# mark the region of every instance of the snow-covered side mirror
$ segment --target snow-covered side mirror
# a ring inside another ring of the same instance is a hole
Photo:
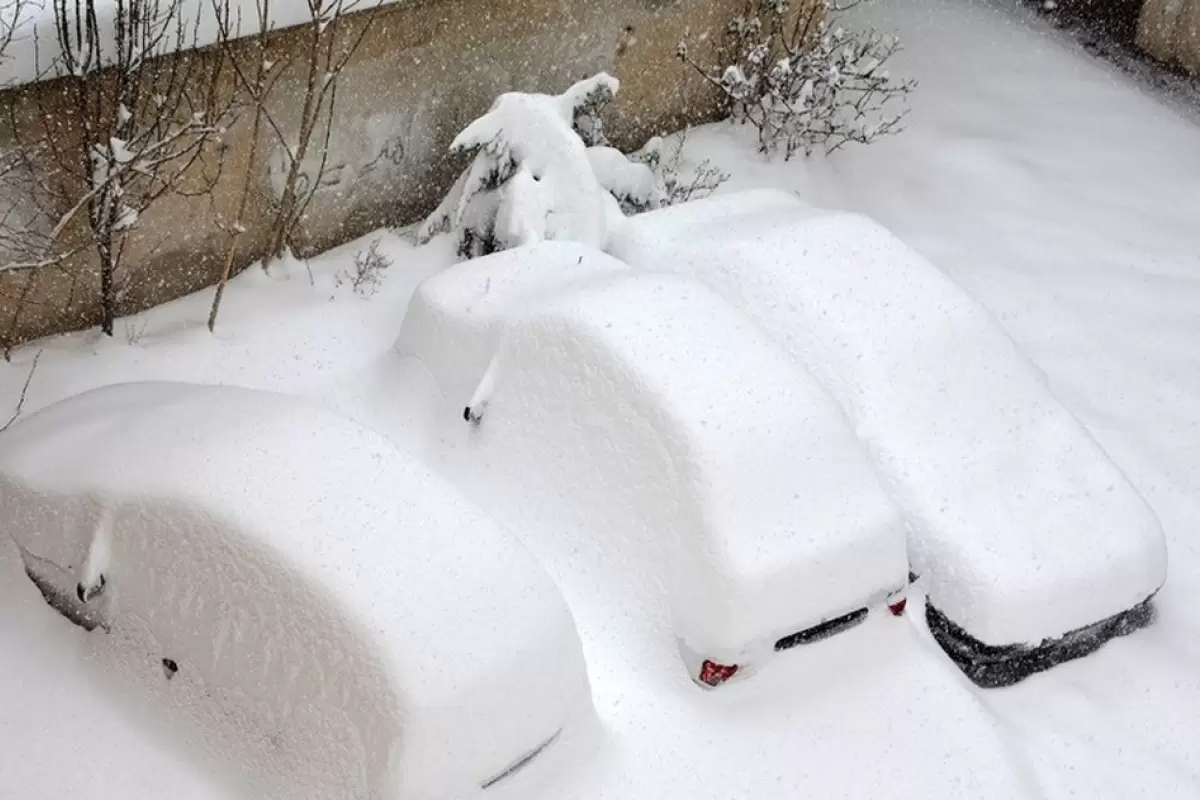
[[[480,384],[500,338],[514,321],[552,296],[572,286],[586,284],[601,277],[628,271],[628,266],[595,249],[570,242],[543,242],[454,265],[423,282],[411,298],[394,350],[400,355],[418,358],[435,379],[452,414],[461,414]]]

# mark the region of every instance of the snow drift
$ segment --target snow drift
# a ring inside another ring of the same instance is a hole
[[[130,384],[96,390],[41,410],[0,436],[0,507],[30,571],[57,606],[96,615],[95,649],[118,676],[198,725],[199,738],[252,773],[258,798],[462,798],[583,715],[590,704],[586,674],[572,620],[553,584],[526,551],[450,488],[374,434],[321,408],[293,398],[241,389],[165,384]]]

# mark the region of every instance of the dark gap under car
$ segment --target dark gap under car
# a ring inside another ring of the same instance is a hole
[[[522,756],[499,773],[485,781],[481,784],[481,788],[485,790],[506,779],[528,766],[532,762],[557,740],[562,733],[561,728],[532,750]]]

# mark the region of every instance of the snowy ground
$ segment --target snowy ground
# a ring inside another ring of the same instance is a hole
[[[872,23],[900,31],[908,50],[896,68],[921,79],[907,133],[869,148],[841,152],[833,160],[781,165],[754,157],[749,132],[718,124],[692,133],[688,157],[710,158],[734,176],[725,189],[781,186],[816,204],[865,211],[932,260],[994,313],[1155,508],[1167,531],[1171,563],[1155,626],[1010,689],[982,692],[971,687],[922,633],[917,617],[877,619],[815,648],[786,655],[787,666],[706,695],[670,674],[630,674],[630,667],[606,641],[586,642],[598,710],[609,731],[605,743],[574,743],[555,754],[564,770],[547,785],[545,797],[758,798],[803,796],[865,798],[1178,798],[1200,796],[1200,752],[1195,746],[1200,693],[1200,554],[1192,528],[1200,513],[1200,234],[1200,128],[1185,112],[1144,91],[1117,69],[1095,61],[1013,1],[998,9],[972,0],[881,0],[868,12]],[[14,407],[35,353],[43,351],[24,404],[27,412],[101,383],[150,378],[226,383],[323,396],[366,417],[396,412],[398,379],[386,366],[407,298],[419,280],[449,261],[444,241],[416,251],[400,237],[386,234],[381,247],[397,260],[379,294],[364,300],[333,280],[354,245],[313,262],[314,284],[298,263],[270,277],[251,270],[231,286],[215,338],[203,328],[209,297],[205,292],[121,323],[112,342],[89,333],[60,337],[23,348],[0,373],[0,418]],[[118,748],[132,725],[97,692],[82,691],[78,707],[53,706],[54,690],[78,674],[72,633],[22,585],[11,554],[0,549],[0,751],[0,784],[14,764],[21,797],[89,796],[101,800],[149,797],[154,776],[169,776],[180,796],[208,797],[193,768],[149,745]],[[12,645],[33,628],[42,670],[15,659]],[[86,724],[106,733],[60,742],[46,732]],[[600,630],[600,608],[574,607],[582,629]],[[83,756],[110,761],[102,776],[72,763]],[[54,767],[48,747],[57,747],[66,761]]]

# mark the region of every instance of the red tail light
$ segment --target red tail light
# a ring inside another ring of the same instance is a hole
[[[888,603],[888,608],[893,616],[899,616],[903,614],[906,607],[907,599],[904,595]]]
[[[739,669],[738,665],[731,665],[729,666],[718,664],[710,660],[705,660],[702,665],[699,678],[700,681],[708,686],[715,687],[720,685],[727,681],[737,673]]]

